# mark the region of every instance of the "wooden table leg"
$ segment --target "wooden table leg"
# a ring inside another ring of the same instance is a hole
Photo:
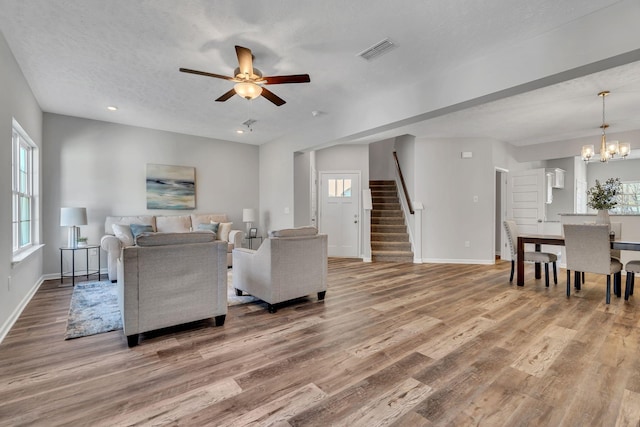
[[[517,286],[524,286],[524,244],[521,238],[518,236],[517,243]]]
[[[536,279],[540,279],[541,277],[541,264],[537,262],[535,264],[535,277]],[[541,245],[539,244],[535,244],[535,250],[536,252],[540,252],[541,250]]]

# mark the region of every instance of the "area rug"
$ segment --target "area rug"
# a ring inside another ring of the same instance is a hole
[[[79,283],[74,288],[67,323],[65,339],[72,339],[122,329],[122,324],[117,295],[117,284],[107,281]],[[237,296],[232,284],[232,270],[228,270],[228,306],[242,305],[258,301],[255,297],[249,295]]]
[[[229,269],[228,272],[227,284],[228,292],[228,306],[232,306],[246,304],[257,301],[259,300],[257,298],[250,295],[237,296],[233,287],[232,269]]]
[[[118,306],[117,289],[117,284],[106,281],[80,283],[75,286],[73,291],[67,323],[67,327],[65,339],[72,339],[122,329],[122,323],[120,311]]]

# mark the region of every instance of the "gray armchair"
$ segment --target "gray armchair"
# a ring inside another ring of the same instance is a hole
[[[129,346],[137,345],[140,333],[209,318],[215,318],[217,326],[223,326],[227,311],[227,242],[215,240],[215,234],[207,231],[188,233],[144,233],[137,238],[137,246],[124,247],[117,265],[119,300],[123,321],[123,327]]]
[[[316,227],[300,227],[302,228],[273,231],[257,250],[239,248],[233,249],[233,286],[239,296],[245,292],[258,298],[267,303],[269,312],[276,313],[276,304],[282,302],[306,296],[313,293],[317,293],[319,301],[324,299],[327,287],[327,270],[328,266],[327,249],[327,235],[318,234]]]

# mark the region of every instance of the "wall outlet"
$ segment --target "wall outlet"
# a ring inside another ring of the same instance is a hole
[[[468,248],[469,246],[470,248],[470,241],[465,241],[464,244],[464,246]]]

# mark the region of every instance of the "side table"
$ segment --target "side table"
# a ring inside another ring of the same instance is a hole
[[[89,244],[81,247],[60,247],[60,280],[62,284],[65,277],[72,277],[72,286],[75,286],[75,253],[78,251],[85,251],[86,261],[86,277],[88,281],[90,275],[98,275],[98,282],[101,278],[100,252],[99,254],[100,245]],[[90,270],[89,263],[89,249],[98,249],[98,266],[97,270]],[[66,252],[71,252],[72,262],[70,272],[63,272],[63,254]]]
[[[253,240],[260,240],[260,244],[262,243],[263,239],[263,237],[261,236],[251,237],[245,236],[245,240],[249,241],[248,242],[249,249],[254,249],[252,248],[253,242],[252,244]],[[259,245],[258,246],[259,248]]]

